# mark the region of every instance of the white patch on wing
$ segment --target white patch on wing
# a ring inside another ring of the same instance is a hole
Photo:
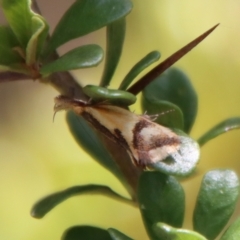
[[[164,160],[164,159],[173,153],[176,153],[178,151],[179,147],[179,145],[177,146],[167,146],[159,147],[155,149],[150,150],[148,153],[152,161],[152,162],[156,163],[156,162]]]
[[[174,137],[177,135],[174,133],[169,129],[153,122],[151,122],[151,125],[142,129],[140,132],[140,135],[145,139],[146,143],[146,145],[148,141],[152,141],[151,140],[154,136],[159,137],[159,138],[164,136],[169,138]]]

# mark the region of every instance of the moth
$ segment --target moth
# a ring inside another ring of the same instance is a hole
[[[98,103],[94,104],[77,99],[73,99],[63,96],[59,96],[55,98],[55,104],[54,108],[55,112],[62,110],[73,110],[77,115],[81,115],[94,128],[111,140],[120,145],[127,151],[131,158],[133,163],[137,166],[144,169],[149,165],[163,160],[172,154],[176,153],[179,150],[181,142],[179,136],[171,130],[152,121],[150,116],[144,115],[138,115],[123,108],[105,103]]]

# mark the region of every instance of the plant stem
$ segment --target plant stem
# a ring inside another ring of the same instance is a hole
[[[82,90],[82,88],[77,82],[71,75],[69,72],[57,72],[52,74],[45,79],[41,79],[40,81],[42,81],[44,83],[48,83],[52,85],[56,90],[58,90],[61,95],[67,96],[71,98],[73,98],[85,100],[87,101],[87,99]]]
[[[30,77],[22,73],[13,72],[9,71],[5,72],[1,72],[0,75],[0,83],[4,82],[8,82],[22,80],[32,80],[29,78]]]

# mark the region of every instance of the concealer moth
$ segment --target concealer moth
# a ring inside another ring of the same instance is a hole
[[[106,137],[125,148],[129,154],[134,164],[139,167],[144,169],[148,166],[163,160],[171,155],[177,154],[180,149],[181,139],[178,135],[171,130],[152,121],[150,117],[145,115],[137,115],[123,108],[105,103],[98,103],[94,104],[77,99],[73,99],[63,96],[59,96],[55,98],[55,106],[54,108],[55,112],[62,110],[73,110],[77,115],[81,115],[94,128],[106,136]]]

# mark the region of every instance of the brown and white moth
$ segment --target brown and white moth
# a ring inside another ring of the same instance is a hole
[[[170,129],[153,122],[150,117],[142,115],[137,115],[123,108],[107,104],[101,103],[95,104],[87,103],[77,99],[72,99],[62,96],[55,97],[55,106],[54,108],[55,112],[64,109],[66,110],[71,109],[78,115],[80,115],[95,128],[95,129],[103,134],[111,140],[119,144],[127,150],[134,164],[141,168],[145,168],[149,165],[163,160],[170,155],[175,153],[179,150],[181,142],[179,136]]]

